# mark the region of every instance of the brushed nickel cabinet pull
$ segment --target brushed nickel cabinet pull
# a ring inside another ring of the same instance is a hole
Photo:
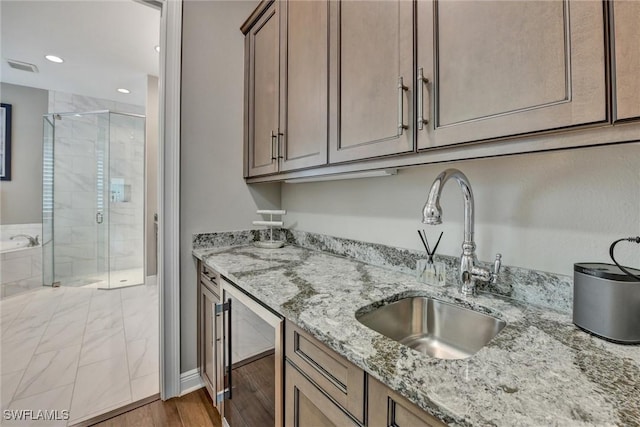
[[[277,160],[277,158],[275,154],[275,146],[277,142],[277,136],[273,130],[271,132],[271,160]]]
[[[418,129],[421,130],[423,129],[425,124],[428,124],[428,119],[424,117],[424,85],[428,84],[428,78],[425,78],[422,66],[418,71],[417,84],[418,97],[417,106],[417,115]]]
[[[278,159],[282,159],[284,158],[281,154],[282,144],[281,137],[284,137],[284,133],[278,132],[277,145],[277,157]]]
[[[409,88],[403,84],[403,78],[401,75],[398,80],[398,134],[402,136],[404,129],[408,129],[408,125],[404,125],[404,114],[403,110],[404,100],[404,92],[409,90]]]

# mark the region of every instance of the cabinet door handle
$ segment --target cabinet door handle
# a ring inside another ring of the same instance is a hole
[[[403,109],[404,103],[404,92],[409,90],[409,88],[403,84],[403,78],[401,75],[398,80],[398,135],[402,135],[404,130],[408,129],[408,125],[404,125],[404,113]]]
[[[276,134],[272,129],[271,134],[271,160],[277,160],[277,158],[275,152],[275,146],[277,142],[277,136]]]
[[[417,86],[417,98],[418,96],[417,105],[417,114],[418,130],[423,130],[425,124],[428,124],[428,119],[424,117],[424,86],[429,83],[428,79],[424,77],[423,67],[418,69]]]
[[[282,159],[284,158],[281,154],[282,145],[281,138],[282,137],[284,137],[284,133],[278,132],[277,147],[277,157],[278,159]]]
[[[222,332],[223,333],[221,350],[222,364],[223,371],[225,367],[227,368],[226,377],[224,371],[221,376],[227,381],[223,381],[222,390],[217,391],[215,399],[217,403],[221,403],[227,399],[231,399],[232,395],[232,339],[231,335],[232,331],[231,320],[232,322],[231,305],[231,297],[224,303],[219,303],[215,304],[215,313],[221,315],[222,325]],[[225,344],[227,347],[225,352],[224,348]],[[218,337],[216,341],[221,341]],[[224,315],[226,311],[227,316]]]
[[[228,383],[227,381],[228,391],[225,392],[227,400],[232,398],[232,342],[232,310],[231,297],[227,301],[228,306],[227,327],[227,334],[228,338],[227,342],[228,348],[227,347],[228,355]]]
[[[98,224],[102,224],[104,218],[102,213],[101,212],[97,212],[96,215],[96,223]]]

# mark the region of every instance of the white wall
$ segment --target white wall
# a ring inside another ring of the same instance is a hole
[[[248,187],[243,180],[243,119],[244,39],[239,27],[257,5],[258,1],[185,1],[183,11],[181,146],[181,219],[181,373],[196,368],[196,320],[197,298],[196,265],[191,253],[193,233],[246,229],[251,228],[251,221],[257,218],[255,212],[256,208],[278,208],[280,200],[280,184]]]
[[[2,83],[0,87],[0,99],[2,103],[12,104],[11,181],[0,181],[0,224],[15,224],[42,223],[42,155],[43,133],[43,117],[47,112],[48,92],[44,90],[23,86]]]
[[[589,261],[610,262],[608,252],[609,244],[617,238],[640,235],[640,143],[535,154],[423,166],[400,171],[397,176],[318,183],[286,184],[282,185],[282,208],[288,211],[285,224],[302,230],[413,249],[422,249],[416,230],[424,228],[434,242],[440,230],[445,231],[438,252],[459,257],[463,233],[463,205],[460,191],[455,181],[447,183],[442,194],[443,225],[435,227],[421,224],[421,211],[433,179],[447,167],[460,168],[470,179],[476,202],[476,238],[479,259],[490,261],[496,252],[502,252],[504,264],[569,275],[573,275],[573,263]],[[628,265],[640,268],[640,249],[635,245],[619,244],[615,254]]]

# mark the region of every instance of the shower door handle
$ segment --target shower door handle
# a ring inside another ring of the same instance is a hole
[[[96,223],[98,224],[102,224],[103,222],[103,214],[101,212],[97,212],[96,215]]]

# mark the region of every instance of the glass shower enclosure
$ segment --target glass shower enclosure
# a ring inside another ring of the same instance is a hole
[[[144,179],[145,175],[145,116],[105,111],[82,113],[49,114],[43,117],[43,284],[51,286],[68,286],[112,289],[144,283],[145,275]]]

